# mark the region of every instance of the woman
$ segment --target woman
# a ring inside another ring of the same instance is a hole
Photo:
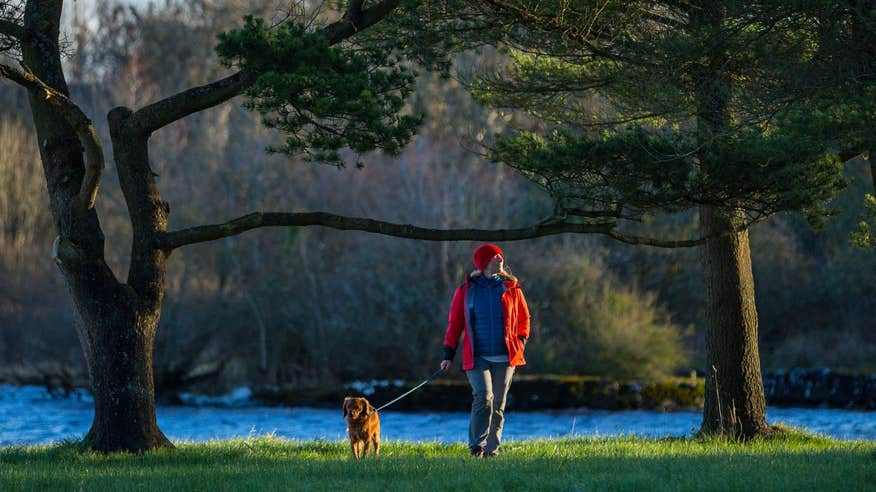
[[[469,430],[469,445],[472,457],[497,456],[502,433],[506,398],[515,367],[525,364],[523,354],[525,345],[530,333],[530,314],[521,288],[516,278],[505,270],[503,252],[494,244],[483,244],[472,253],[476,269],[455,292],[449,314],[449,320],[444,342],[444,355],[440,366],[445,372],[449,367],[462,336],[462,366],[471,385],[473,398]]]

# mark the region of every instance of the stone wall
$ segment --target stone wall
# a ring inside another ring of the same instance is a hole
[[[876,375],[838,373],[826,368],[809,370],[796,368],[789,371],[774,371],[763,373],[763,383],[768,403],[781,406],[792,406],[799,407],[820,406],[838,408],[851,408],[869,410],[876,410]]]
[[[665,410],[703,408],[704,378],[674,378],[652,383],[622,382],[604,378],[581,376],[518,375],[512,384],[507,405],[508,410],[532,411],[586,407],[595,409],[616,410],[639,409]],[[768,405],[776,406],[852,408],[876,411],[876,375],[858,375],[838,373],[825,369],[794,369],[786,372],[767,372],[762,376]],[[270,403],[293,406],[339,407],[345,396],[365,396],[373,405],[380,406],[399,396],[417,383],[398,381],[373,381],[369,383],[356,383],[335,387],[292,389],[263,388],[256,390],[254,397]],[[437,379],[390,407],[398,411],[465,411],[470,400],[470,388],[466,380],[457,377]]]
[[[703,403],[703,379],[678,378],[650,384],[624,383],[602,378],[582,376],[522,376],[514,377],[506,408],[527,411],[586,407],[611,410],[634,409],[674,409],[680,407],[701,407]],[[340,406],[344,396],[365,396],[373,404],[378,406],[391,401],[416,383],[375,381],[331,388],[289,389],[263,389],[256,391],[255,397],[268,402],[292,406]],[[440,379],[430,383],[414,393],[392,405],[392,410],[405,411],[463,411],[468,407],[471,396],[469,383],[462,379]]]

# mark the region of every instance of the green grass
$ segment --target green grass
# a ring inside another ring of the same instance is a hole
[[[139,455],[123,454],[104,455],[80,451],[77,442],[54,445],[0,448],[0,490],[186,490],[414,490],[418,492],[433,490],[672,490],[737,490],[757,492],[768,490],[876,490],[876,442],[836,440],[791,430],[742,444],[721,439],[695,438],[648,439],[628,437],[507,441],[498,458],[478,460],[469,457],[463,444],[384,442],[379,460],[352,461],[347,443],[338,441],[287,441],[276,438],[265,438],[178,444],[178,448]]]

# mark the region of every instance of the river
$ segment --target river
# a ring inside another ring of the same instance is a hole
[[[159,406],[157,413],[159,426],[172,441],[201,441],[273,434],[284,439],[307,440],[339,440],[345,438],[345,426],[339,402],[337,409],[295,408],[258,406],[248,403],[245,393],[242,398],[227,398],[222,406]],[[654,437],[691,435],[699,427],[701,412],[607,411],[580,409],[548,412],[506,412],[505,438],[510,440],[567,436],[586,436],[633,435]],[[77,392],[68,397],[54,398],[41,387],[0,385],[0,446],[20,444],[43,444],[65,439],[80,439],[90,426],[93,415],[91,396],[84,392]],[[768,422],[785,424],[841,439],[876,440],[876,412],[812,408],[768,408]],[[442,413],[405,413],[386,410],[380,414],[383,440],[458,442],[466,437],[469,416],[464,412]]]

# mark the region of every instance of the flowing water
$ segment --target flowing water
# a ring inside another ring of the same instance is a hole
[[[159,426],[171,440],[201,441],[272,434],[286,439],[309,440],[313,439],[338,440],[345,438],[345,424],[339,402],[337,409],[294,408],[257,406],[251,403],[245,392],[237,397],[212,402],[223,406],[159,406],[157,413]],[[568,436],[638,435],[655,437],[670,436],[689,436],[700,426],[701,412],[607,411],[581,409],[577,410],[546,412],[506,412],[505,439],[523,439]],[[80,439],[90,426],[93,415],[92,399],[86,392],[77,392],[67,397],[54,398],[41,387],[0,385],[0,446],[49,443],[64,439]],[[876,440],[876,412],[829,409],[795,408],[768,408],[768,422],[785,424],[841,439]],[[382,438],[388,440],[457,442],[467,438],[468,413],[403,413],[386,410],[380,413]]]

